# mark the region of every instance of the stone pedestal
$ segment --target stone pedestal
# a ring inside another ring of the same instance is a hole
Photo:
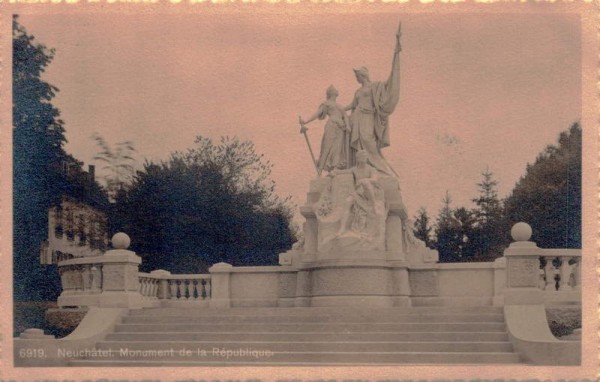
[[[506,260],[506,287],[504,291],[504,305],[531,305],[543,303],[543,292],[538,288],[539,278],[539,258],[542,252],[535,243],[523,240],[514,242],[504,251],[504,256]]]
[[[231,277],[232,265],[223,262],[215,264],[209,268],[209,273],[211,274],[212,294],[210,302],[209,301],[210,307],[223,308],[227,308],[231,307],[231,288],[230,281]]]
[[[115,249],[106,252],[102,260],[103,264],[102,271],[103,278],[102,283],[102,292],[99,297],[99,306],[105,308],[143,308],[142,295],[138,292],[140,288],[138,271],[141,260],[134,252],[124,249]]]
[[[357,183],[351,172],[330,177],[323,177],[312,180],[305,205],[300,208],[301,214],[305,217],[303,246],[280,256],[280,264],[296,267],[294,306],[354,306],[377,307],[410,306],[411,287],[410,268],[412,264],[431,264],[437,262],[437,252],[428,249],[412,235],[412,226],[402,200],[398,179],[390,176],[379,176],[373,184],[372,192],[367,192],[364,185]],[[288,292],[280,291],[280,303],[289,305],[291,297]],[[435,272],[428,276],[435,277]]]
[[[295,306],[348,306],[381,307],[404,306],[410,306],[407,264],[396,263],[392,264],[384,260],[368,260],[352,259],[350,260],[323,260],[311,263],[303,263],[297,273]]]

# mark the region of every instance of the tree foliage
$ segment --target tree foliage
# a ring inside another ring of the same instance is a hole
[[[418,239],[423,241],[427,247],[431,247],[432,243],[432,239],[431,236],[433,229],[431,225],[430,218],[425,208],[421,207],[417,213],[417,216],[415,216],[413,230],[414,236]]]
[[[527,166],[525,175],[519,180],[511,194],[506,200],[506,214],[511,224],[521,221],[527,222],[534,229],[532,238],[540,247],[553,248],[581,248],[581,190],[582,132],[579,123],[574,123],[569,130],[561,133],[558,140],[558,145],[550,145],[539,155],[534,163]]]
[[[551,248],[581,248],[581,186],[582,134],[580,124],[574,123],[569,130],[561,133],[558,140],[558,145],[549,145],[537,158],[534,164],[527,165],[525,174],[517,183],[511,194],[504,201],[498,197],[497,182],[488,168],[483,172],[481,182],[477,184],[480,194],[472,200],[475,206],[470,210],[463,207],[455,209],[451,208],[451,199],[448,191],[442,201],[443,205],[436,222],[434,246],[439,252],[441,262],[469,261],[491,261],[500,256],[510,242],[509,234],[511,226],[520,221],[528,222],[533,228],[533,239],[540,247]]]
[[[492,261],[496,258],[502,256],[504,250],[510,241],[508,239],[510,227],[506,221],[502,201],[499,199],[497,189],[498,183],[493,177],[493,173],[487,168],[482,174],[482,181],[476,185],[479,187],[479,197],[472,199],[476,206],[473,210],[474,224],[470,242],[471,250],[471,254],[474,260],[483,261]]]
[[[146,269],[162,268],[175,272],[203,272],[211,264],[222,261],[237,265],[277,264],[277,254],[290,248],[295,239],[290,226],[292,214],[287,201],[279,199],[274,193],[274,183],[269,179],[271,166],[262,156],[256,153],[252,142],[223,137],[217,145],[209,139],[197,137],[194,148],[184,153],[174,153],[169,160],[160,163],[146,162],[143,169],[137,172],[129,191],[118,197],[113,214],[114,230],[122,230],[131,236],[133,249],[143,256]]]
[[[59,90],[42,79],[42,75],[54,57],[54,51],[37,42],[18,21],[18,17],[14,15],[13,22],[13,260],[13,272],[15,280],[14,289],[15,300],[55,300],[61,290],[59,276],[55,266],[40,265],[40,245],[48,236],[48,209],[59,204],[64,194],[101,209],[106,208],[107,200],[99,185],[91,181],[81,168],[82,163],[65,152],[63,146],[66,141],[64,123],[60,118],[60,112],[51,102]]]
[[[40,299],[56,297],[56,290],[60,291],[55,269],[44,268],[39,263],[39,245],[47,236],[47,212],[49,206],[58,203],[61,195],[56,191],[63,181],[60,169],[60,162],[65,155],[62,146],[65,141],[63,122],[59,117],[59,111],[51,103],[58,89],[42,80],[41,75],[54,57],[54,51],[35,41],[18,22],[17,16],[13,17],[13,182],[14,276],[19,282],[15,284],[14,294],[16,300]],[[48,293],[41,290],[39,283],[49,283],[46,287]]]

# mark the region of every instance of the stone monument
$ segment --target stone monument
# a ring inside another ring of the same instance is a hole
[[[390,77],[385,81],[371,83],[367,67],[353,69],[360,87],[349,105],[343,108],[336,103],[337,91],[332,85],[327,91],[327,101],[321,105],[318,111],[306,121],[300,118],[301,132],[306,136],[306,124],[314,120],[328,117],[318,160],[313,157],[318,176],[310,182],[306,203],[299,209],[306,220],[303,226],[304,241],[296,244],[292,250],[280,255],[280,264],[292,265],[298,269],[295,306],[335,306],[339,305],[402,306],[410,305],[410,269],[438,261],[438,253],[413,236],[412,225],[402,198],[398,176],[382,155],[381,149],[389,145],[389,118],[398,102],[400,85],[399,56],[401,50],[399,26]],[[421,279],[431,277],[425,272],[417,272]],[[321,176],[323,170],[328,172],[328,176]]]

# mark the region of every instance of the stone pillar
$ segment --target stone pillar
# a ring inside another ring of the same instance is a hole
[[[493,267],[494,269],[494,287],[493,306],[504,306],[504,290],[506,286],[506,257],[500,257],[494,261]]]
[[[231,307],[230,279],[233,266],[227,263],[221,262],[209,267],[209,272],[211,275],[211,293],[212,295],[209,304],[210,307],[223,308],[227,308]]]
[[[305,217],[306,221],[303,225],[304,236],[304,252],[313,254],[317,252],[318,248],[318,224],[317,219],[312,207],[308,206],[300,207],[301,214]]]
[[[169,293],[169,282],[168,277],[172,274],[168,271],[164,270],[160,269],[161,270],[155,270],[150,272],[151,275],[154,275],[160,278],[159,282],[158,287],[157,295],[158,299],[163,300],[168,299]]]
[[[130,243],[129,237],[123,233],[116,233],[112,239],[112,245],[115,249],[107,251],[103,257],[103,261],[102,274],[103,278],[102,287],[102,292],[99,298],[99,306],[109,308],[140,308],[143,306],[142,301],[142,297],[139,291],[140,287],[139,280],[139,266],[141,259],[132,251],[127,250]]]
[[[504,256],[506,259],[506,288],[504,292],[504,301],[505,305],[526,305],[543,304],[543,298],[542,291],[538,288],[539,270],[539,258],[542,254],[541,249],[533,242],[529,241],[532,231],[529,225],[521,222],[514,225],[511,231],[511,235],[514,241],[504,252]]]
[[[403,207],[401,205],[391,204],[386,221],[386,231],[385,235],[386,245],[386,251],[397,253],[407,253],[403,240],[404,235],[402,219],[406,214]]]

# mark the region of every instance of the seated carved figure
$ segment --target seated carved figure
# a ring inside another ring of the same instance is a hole
[[[349,169],[332,171],[331,176],[348,173],[354,174],[354,189],[349,195],[341,207],[340,225],[335,237],[340,243],[344,242],[349,245],[361,248],[383,249],[385,232],[385,220],[386,212],[383,191],[378,182],[378,171],[367,163],[368,153],[361,149],[356,156],[357,162],[356,166]],[[341,240],[346,238],[351,238],[354,240]]]

